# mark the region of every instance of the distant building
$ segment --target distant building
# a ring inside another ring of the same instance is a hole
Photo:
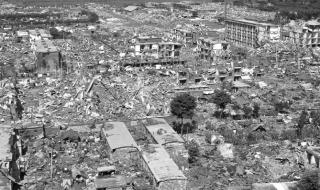
[[[300,46],[309,48],[310,47],[320,47],[320,23],[317,21],[310,21],[306,23],[305,23],[303,27],[299,28],[290,29],[288,33],[289,33],[289,36],[288,36],[290,40]]]
[[[48,40],[52,39],[52,35],[49,32],[49,31],[42,29],[37,29],[33,30],[29,30],[28,32],[29,34],[30,41],[43,40]]]
[[[221,41],[219,40],[217,41],[211,38],[208,38],[200,37],[197,42],[197,46],[199,53],[199,58],[203,60],[208,60],[206,61],[212,62],[217,58],[222,58],[227,54],[223,53],[228,49],[229,44],[225,41]]]
[[[265,41],[276,41],[280,39],[280,26],[272,24],[273,23],[260,22],[251,20],[243,19],[226,19],[225,21],[226,29],[225,40],[237,46],[241,46],[245,47],[254,48],[258,47]]]
[[[29,33],[26,31],[20,31],[22,30],[16,32],[16,37],[19,42],[23,40],[25,40],[29,37]]]
[[[181,43],[186,44],[193,44],[197,42],[197,33],[187,29],[185,29],[177,28],[173,30],[173,36],[175,40]]]
[[[175,163],[170,157],[166,150],[161,145],[157,144],[149,144],[141,147],[142,151],[142,166],[151,177],[153,181],[154,188],[158,190],[186,190],[187,179],[182,172]]]

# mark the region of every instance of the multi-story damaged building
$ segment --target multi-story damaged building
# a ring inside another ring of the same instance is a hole
[[[271,23],[254,21],[253,20],[241,19],[226,19],[225,22],[226,27],[225,40],[237,46],[247,47],[251,48],[255,48],[260,46],[264,43],[262,42],[270,41],[272,42],[280,39],[281,29],[280,31],[280,26]]]
[[[133,40],[134,55],[137,59],[138,57],[139,63],[137,64],[157,64],[174,62],[179,63],[184,62],[184,61],[180,59],[180,51],[182,47],[182,44],[174,42],[166,42],[161,39],[163,38],[155,37],[139,37]]]
[[[209,38],[200,37],[197,41],[197,48],[199,52],[199,58],[207,61],[212,62],[217,58],[223,58],[227,56],[227,52],[226,50],[228,49],[229,45],[226,41],[216,40]]]
[[[288,33],[287,39],[288,37],[290,41],[293,42],[299,46],[310,48],[308,47],[320,47],[320,23],[317,21],[308,21],[310,22],[306,22],[303,26],[300,27],[288,28],[287,35]]]

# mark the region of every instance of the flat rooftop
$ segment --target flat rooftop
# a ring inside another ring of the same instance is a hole
[[[231,19],[229,18],[224,21],[229,22],[233,22],[245,24],[252,25],[269,26],[278,26],[274,24],[273,23],[263,22],[261,20],[261,22],[253,20],[245,19]]]
[[[150,144],[147,146],[142,147],[142,156],[144,160],[147,164],[149,168],[157,182],[157,183],[168,180],[187,180],[187,179],[182,172],[175,163],[170,157],[166,150],[160,145],[158,144]]]
[[[124,122],[106,122],[102,130],[111,149],[114,150],[122,148],[130,147],[134,148],[138,148],[138,146],[128,130]]]
[[[37,36],[41,36],[43,38],[51,38],[52,36],[49,32],[43,29],[37,29],[33,30],[29,30],[29,35]]]
[[[59,51],[57,47],[51,42],[53,41],[47,40],[38,40],[40,41],[35,41],[33,46],[35,51],[35,52],[42,53],[50,53],[57,52]]]

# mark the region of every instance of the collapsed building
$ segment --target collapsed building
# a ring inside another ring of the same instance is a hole
[[[11,182],[5,174],[9,174],[10,169],[11,171],[10,164],[11,160],[12,162],[12,154],[11,152],[9,143],[10,133],[9,133],[7,128],[2,128],[2,125],[0,129],[1,130],[0,135],[1,144],[0,149],[0,171],[1,169],[0,176],[0,189],[6,190],[10,190],[11,188]]]
[[[36,57],[35,69],[36,69],[39,74],[45,74],[49,73],[56,74],[60,72],[64,69],[64,65],[62,61],[62,57],[60,52],[57,47],[53,45],[53,43],[49,40],[38,40],[33,43],[32,48]]]
[[[261,22],[245,19],[226,19],[225,21],[226,29],[225,40],[237,46],[239,46],[251,48],[255,48],[260,46],[262,42],[269,41],[276,41],[280,39],[280,26],[265,22]]]
[[[20,157],[19,151],[19,147],[17,142],[18,140],[10,125],[0,125],[0,139],[1,143],[0,148],[0,189],[3,190],[9,190],[17,188],[19,186],[20,176],[20,169],[18,163],[19,155]]]
[[[172,158],[183,171],[188,165],[188,152],[185,147],[184,142],[184,141],[172,128],[163,118],[154,118],[155,121],[160,123],[158,124],[153,124],[147,125],[145,126],[149,134],[153,137],[156,142],[164,147]]]

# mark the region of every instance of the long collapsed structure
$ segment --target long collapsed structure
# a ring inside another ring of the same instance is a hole
[[[106,140],[110,152],[113,160],[123,162],[129,164],[134,161],[138,162],[143,169],[146,170],[153,180],[154,188],[161,190],[186,190],[187,179],[179,168],[176,162],[181,163],[180,158],[186,160],[188,154],[184,146],[184,141],[168,124],[164,119],[158,118],[154,118],[153,120],[160,124],[144,126],[148,132],[155,140],[157,144],[147,144],[143,146],[138,146],[126,126],[124,122],[110,122],[104,123],[102,130],[103,136]],[[180,164],[181,168],[186,167]]]

